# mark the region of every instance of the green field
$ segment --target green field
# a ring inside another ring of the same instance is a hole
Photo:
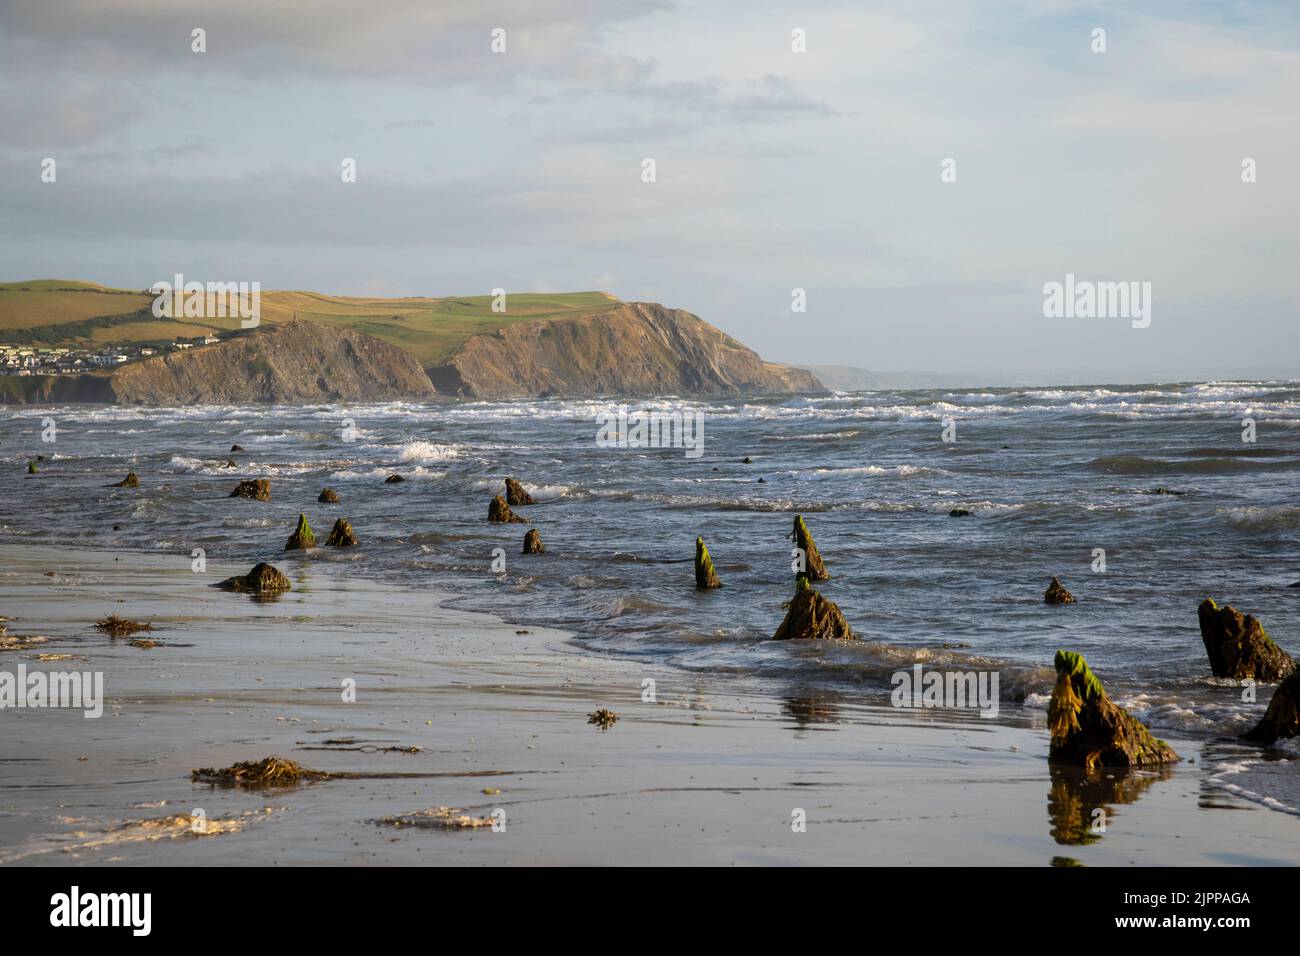
[[[491,296],[431,298],[357,298],[296,291],[266,291],[261,294],[262,321],[272,323],[295,318],[352,327],[404,348],[425,366],[437,365],[452,353],[468,336],[523,321],[595,314],[613,308],[619,301],[603,292],[544,294],[509,294],[506,314],[491,312]],[[165,342],[179,336],[192,337],[209,330],[221,331],[239,328],[238,318],[189,318],[160,321],[151,314],[152,296],[140,291],[113,289],[73,280],[33,280],[0,284],[0,344],[29,344],[41,347],[63,346],[97,348],[109,344],[122,346]]]

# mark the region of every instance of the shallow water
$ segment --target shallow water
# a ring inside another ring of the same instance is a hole
[[[892,672],[915,661],[999,670],[1003,698],[1045,707],[1051,657],[1058,646],[1083,651],[1116,698],[1158,729],[1214,738],[1250,727],[1266,702],[1242,703],[1240,687],[1209,678],[1195,607],[1207,595],[1256,614],[1285,649],[1300,651],[1294,624],[1300,582],[1300,382],[1220,382],[1072,388],[881,391],[813,398],[627,403],[631,407],[701,411],[705,454],[596,447],[597,419],[621,403],[601,401],[473,402],[350,406],[141,409],[87,406],[9,411],[0,426],[4,460],[16,477],[32,455],[49,458],[0,505],[2,538],[172,553],[187,564],[195,547],[215,560],[299,562],[280,551],[301,510],[322,539],[336,516],[349,517],[362,543],[351,551],[318,550],[308,561],[348,562],[357,574],[458,592],[460,604],[570,631],[587,649],[885,701]],[[788,535],[793,514],[804,514],[834,579],[822,586],[865,640],[836,646],[769,642],[792,586]],[[486,504],[508,474],[523,481],[540,503],[517,510],[538,526],[548,552],[543,558],[518,555],[526,525],[489,525]],[[1250,794],[1257,777],[1284,806],[1300,806],[1294,762],[1237,772],[1232,783]],[[691,562],[696,533],[705,537],[725,587],[716,592],[694,592]],[[269,504],[226,497],[239,478],[270,477],[274,496]],[[1046,607],[1041,594],[1054,574],[1080,599],[1076,606]],[[110,488],[130,468],[140,473],[140,489]],[[340,492],[339,506],[315,502],[325,484]],[[1242,442],[1242,418],[1257,421],[1257,442]],[[941,440],[944,419],[956,419],[957,441]],[[58,427],[54,443],[40,441],[47,417]],[[505,573],[491,570],[496,547],[505,551]],[[1095,549],[1105,549],[1106,571],[1095,571]],[[391,472],[411,480],[385,486]]]

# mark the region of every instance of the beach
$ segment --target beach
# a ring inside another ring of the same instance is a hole
[[[443,592],[363,580],[337,565],[291,555],[276,561],[294,584],[277,602],[259,602],[209,586],[248,567],[213,563],[193,572],[189,554],[113,552],[6,545],[0,593],[10,635],[45,638],[0,652],[0,669],[72,669],[104,673],[104,716],[88,720],[77,709],[6,709],[0,747],[0,863],[7,865],[623,864],[1284,865],[1300,861],[1300,828],[1293,817],[1236,797],[1215,782],[1234,744],[1167,736],[1186,760],[1170,768],[1103,785],[1049,769],[1043,711],[1005,706],[996,721],[965,712],[898,709],[883,692],[844,693],[792,686],[783,694],[743,675],[703,675],[588,650],[564,633],[446,607]],[[191,770],[279,755],[316,770],[369,775],[265,788],[226,787],[190,780]],[[449,829],[378,822],[441,806],[504,825]],[[111,613],[153,624],[150,648],[98,633],[92,623]],[[587,721],[601,707],[620,718],[606,732]],[[1105,830],[1092,833],[1095,807],[1104,808]],[[347,680],[355,680],[355,703],[342,700]],[[201,809],[209,832],[196,834],[193,821]]]

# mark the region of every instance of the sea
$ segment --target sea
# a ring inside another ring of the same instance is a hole
[[[147,551],[225,563],[273,562],[293,577],[304,562],[401,585],[451,592],[456,606],[564,630],[580,652],[640,658],[683,674],[756,683],[830,715],[838,701],[889,704],[898,673],[914,667],[998,673],[1002,718],[1043,722],[1057,648],[1083,653],[1112,696],[1160,735],[1202,742],[1207,789],[1292,814],[1300,807],[1300,746],[1248,747],[1235,739],[1261,716],[1271,690],[1210,677],[1196,609],[1206,596],[1257,616],[1283,648],[1300,656],[1300,381],[1216,381],[1070,387],[877,390],[815,396],[717,399],[465,401],[333,405],[142,408],[95,405],[10,408],[0,414],[0,452],[10,483],[0,502],[0,550],[35,542],[120,552]],[[804,517],[832,577],[818,589],[839,605],[860,639],[852,642],[771,641],[794,585],[790,533],[796,515]],[[621,415],[685,415],[702,427],[699,447],[632,447],[600,438]],[[488,523],[488,505],[508,475],[521,481],[537,502],[514,510],[542,535],[545,555],[520,554],[527,525]],[[361,545],[286,554],[283,546],[302,512],[322,542],[337,516],[349,519]],[[697,592],[692,565],[697,535],[705,539],[724,587]],[[271,502],[229,497],[240,479],[270,478]],[[1046,606],[1042,593],[1055,576],[1078,598],[1074,605]],[[113,487],[130,470],[139,474],[140,488]],[[326,485],[338,491],[339,505],[316,502]]]

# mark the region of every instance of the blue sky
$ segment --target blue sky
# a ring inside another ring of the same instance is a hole
[[[482,294],[497,286],[516,291],[599,289],[691,310],[775,360],[868,367],[1089,378],[1192,378],[1300,374],[1296,262],[1300,260],[1300,3],[879,2],[834,4],[608,2],[310,3],[44,0],[41,4],[0,1],[0,251],[5,279],[63,276],[138,288],[174,274],[345,294]],[[1072,272],[1084,279],[1152,282],[1153,324],[1138,330],[1122,319],[1044,319],[1042,285]],[[791,289],[807,289],[808,313],[791,314]],[[57,183],[40,182],[42,158],[57,159]],[[1240,182],[1244,157],[1257,160],[1258,182]],[[357,183],[340,181],[343,158],[358,161]],[[506,29],[506,53],[490,52],[492,28]],[[207,53],[191,52],[193,28],[207,30]],[[807,31],[807,53],[791,52],[792,29]],[[655,158],[657,182],[641,182],[642,158]],[[940,182],[940,163],[956,159],[957,182]],[[1106,53],[1090,51],[1094,27],[1106,29]]]

